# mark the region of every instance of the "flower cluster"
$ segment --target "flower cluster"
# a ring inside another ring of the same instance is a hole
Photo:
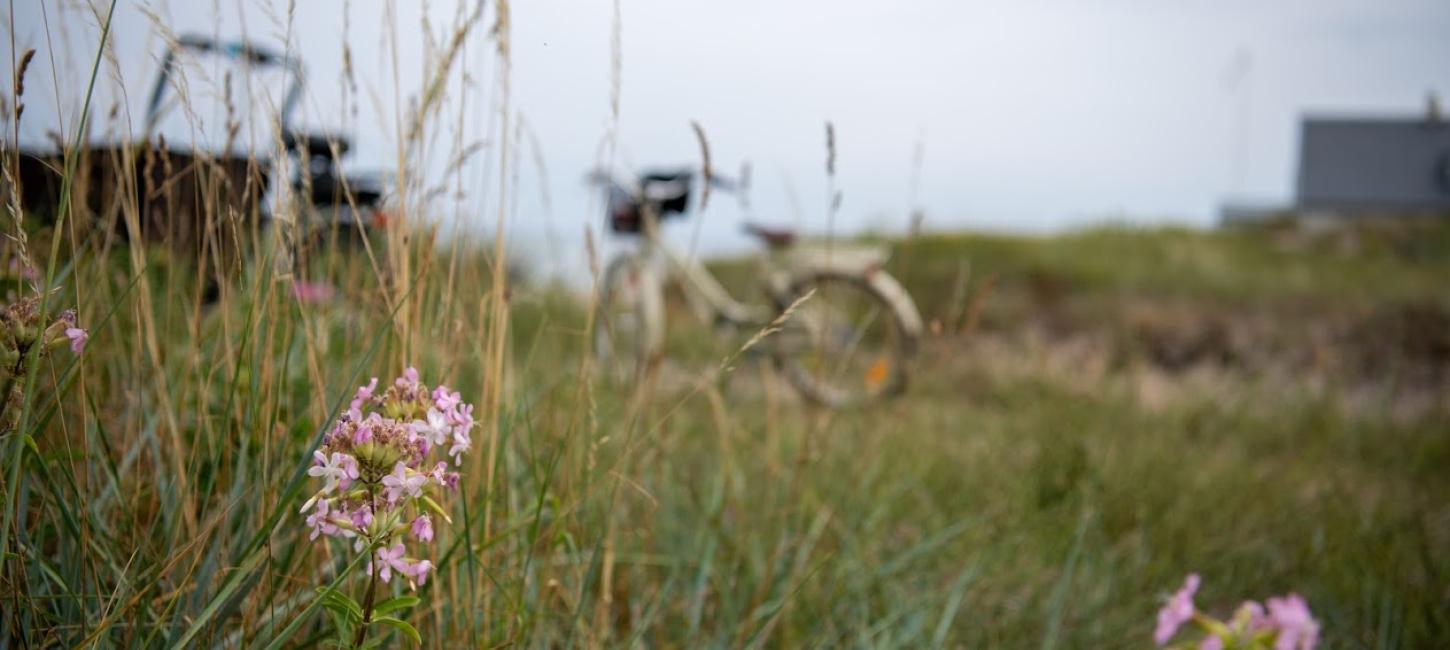
[[[68,346],[73,353],[81,354],[88,339],[88,332],[77,325],[77,316],[75,310],[66,310],[48,324],[42,326],[38,296],[33,296],[0,306],[0,385],[5,394],[0,394],[0,434],[7,433],[16,426],[24,397],[23,392],[30,370],[38,366],[29,359],[45,357],[55,350]]]
[[[377,377],[358,389],[355,397],[313,455],[314,463],[307,473],[323,482],[321,489],[302,507],[313,540],[321,536],[354,540],[354,549],[376,548],[367,571],[387,583],[397,574],[415,587],[424,584],[433,565],[430,561],[409,556],[407,539],[426,545],[434,539],[433,516],[452,522],[435,497],[457,488],[459,476],[455,469],[471,446],[470,430],[474,427],[473,406],[462,402],[460,394],[441,385],[430,391],[420,380],[417,370],[409,367],[392,385],[379,394]],[[435,450],[450,460],[428,461]]]
[[[1185,623],[1192,622],[1207,632],[1206,636],[1195,644],[1180,645],[1176,647],[1204,650],[1222,650],[1229,648],[1251,650],[1313,650],[1317,644],[1319,627],[1310,612],[1306,601],[1297,594],[1268,598],[1263,605],[1254,601],[1243,602],[1229,621],[1219,621],[1196,610],[1193,599],[1200,583],[1199,575],[1188,575],[1182,588],[1173,595],[1159,612],[1153,640],[1160,646],[1166,645]]]
[[[11,366],[33,346],[38,343],[42,345],[40,352],[45,353],[53,349],[68,345],[73,353],[80,354],[89,338],[87,331],[77,326],[76,310],[69,309],[62,312],[44,328],[40,328],[39,297],[28,297],[0,307],[0,350],[4,353],[3,365]]]

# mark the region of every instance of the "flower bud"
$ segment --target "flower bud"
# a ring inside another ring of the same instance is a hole
[[[54,348],[67,343],[69,340],[66,335],[66,329],[75,327],[75,311],[67,310],[58,315],[57,319],[48,325],[44,331],[42,338],[47,348]]]
[[[12,329],[13,339],[17,346],[25,346],[35,341],[37,332],[36,327],[28,323],[23,323]]]
[[[73,315],[69,323],[66,319],[57,320],[45,330],[44,338],[46,349],[51,350],[68,345],[73,353],[80,354],[83,350],[89,338],[88,331],[74,326]]]

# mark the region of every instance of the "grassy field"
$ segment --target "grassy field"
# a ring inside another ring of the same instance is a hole
[[[282,254],[304,212],[280,200],[272,229],[225,197],[255,177],[181,185],[164,164],[122,164],[116,187],[87,187],[75,155],[58,159],[59,216],[22,210],[15,151],[4,149],[0,298],[6,306],[0,361],[0,647],[674,647],[1151,648],[1155,612],[1190,572],[1203,575],[1199,606],[1224,617],[1244,600],[1300,592],[1322,624],[1323,648],[1442,648],[1450,639],[1450,225],[1387,223],[1341,228],[1275,226],[1223,232],[1105,227],[1048,237],[933,235],[897,242],[889,270],[905,282],[930,326],[904,397],[867,408],[827,412],[802,402],[757,356],[733,356],[754,331],[716,332],[671,302],[671,353],[653,390],[638,392],[599,380],[591,353],[591,297],[523,281],[506,241],[437,237],[433,219],[396,220],[366,249],[328,249],[302,266]],[[314,457],[361,384],[400,376],[406,367],[457,390],[478,421],[454,491],[432,487],[434,538],[408,547],[435,567],[426,584],[375,583],[349,540],[310,536]],[[470,187],[497,209],[464,222],[468,232],[506,233],[516,216],[523,115],[511,104],[508,2],[432,23],[421,70],[400,71],[394,38],[391,76],[418,82],[416,95],[374,99],[393,106],[397,216],[425,214]],[[119,108],[91,106],[111,19],[93,11],[98,44],[88,79],[53,79],[105,133],[127,132]],[[611,30],[609,157],[618,143],[621,25],[617,5]],[[25,54],[3,122],[18,134]],[[715,267],[744,297],[747,263],[721,260]],[[353,607],[393,616],[356,637]],[[487,99],[461,107],[443,100],[466,87],[488,87]],[[87,126],[58,120],[60,142],[84,143]],[[488,182],[459,171],[474,152],[487,159]],[[294,35],[290,10],[259,30]],[[185,95],[178,100],[193,131],[233,127],[200,124]],[[171,194],[183,195],[189,210],[154,210]],[[205,225],[185,238],[157,224]],[[834,197],[834,145],[829,145],[827,194]],[[83,351],[67,349],[80,328],[89,332]],[[358,98],[350,66],[337,81]],[[125,177],[136,166],[165,183]],[[203,155],[185,173],[216,166]],[[328,282],[327,297],[302,282]]]
[[[303,475],[310,448],[359,383],[416,365],[430,381],[449,383],[477,406],[481,425],[431,552],[438,570],[403,616],[429,646],[874,647],[1149,647],[1154,611],[1189,571],[1204,575],[1199,606],[1225,616],[1242,600],[1295,591],[1307,596],[1330,648],[1433,648],[1450,638],[1449,566],[1450,308],[1447,230],[1384,227],[1319,233],[1299,230],[1210,233],[1107,228],[1047,238],[941,234],[898,244],[894,265],[933,324],[908,395],[876,407],[830,413],[800,403],[766,365],[747,358],[719,380],[700,382],[751,333],[718,336],[672,310],[675,341],[697,340],[700,352],[668,364],[678,381],[642,398],[589,379],[586,306],[558,288],[515,286],[499,302],[487,256],[459,244],[435,249],[421,236],[388,247],[413,273],[381,288],[355,254],[326,268],[354,272],[331,300],[310,304],[292,298],[291,280],[255,259],[220,281],[218,302],[205,305],[207,271],[160,248],[61,244],[57,303],[76,304],[92,339],[78,360],[54,353],[38,376],[21,436],[5,433],[6,479],[14,514],[3,584],[5,637],[40,645],[323,645],[332,627],[313,599],[329,583],[360,599],[365,584],[348,543],[311,540],[298,507],[316,487]],[[46,250],[49,230],[34,229],[29,251]],[[406,646],[401,633],[382,631],[375,639]]]

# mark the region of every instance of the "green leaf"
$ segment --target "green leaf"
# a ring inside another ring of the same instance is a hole
[[[320,593],[321,604],[329,610],[347,616],[350,622],[362,621],[363,615],[362,609],[352,598],[341,592],[320,587],[316,590]]]
[[[416,644],[421,646],[421,637],[415,628],[410,624],[400,619],[393,617],[383,616],[385,617],[375,617],[372,623],[385,625],[393,628],[399,631],[409,638]]]
[[[335,593],[340,585],[356,570],[362,565],[364,560],[371,556],[373,548],[369,546],[364,553],[359,553],[355,559],[342,571],[324,591],[322,595],[315,599],[266,645],[267,650],[280,650],[310,617],[323,602],[329,592]]]
[[[435,501],[429,495],[423,495],[421,501],[431,510],[443,518],[446,523],[451,524],[453,523],[451,518],[445,510]]]
[[[336,632],[338,648],[345,648],[352,638],[353,628],[352,623],[349,619],[348,614],[344,612],[332,611],[332,618]]]
[[[386,600],[376,605],[374,609],[375,616],[389,613],[398,610],[411,608],[417,606],[421,601],[420,597],[412,596],[401,596]]]

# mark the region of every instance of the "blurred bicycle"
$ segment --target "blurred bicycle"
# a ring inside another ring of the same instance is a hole
[[[675,281],[691,307],[707,322],[757,330],[778,327],[760,343],[792,384],[810,401],[834,407],[863,403],[904,391],[909,367],[923,330],[918,310],[906,290],[882,268],[890,253],[884,247],[853,244],[799,244],[796,232],[746,223],[745,230],[765,244],[757,278],[768,303],[757,305],[737,301],[700,262],[673,249],[660,235],[660,224],[688,214],[696,175],[691,169],[647,173],[627,182],[596,171],[589,179],[607,191],[607,218],[611,232],[634,240],[635,247],[614,257],[605,268],[596,307],[595,349],[604,371],[616,379],[638,382],[662,360],[667,322],[663,294],[666,281]],[[713,175],[705,181],[720,191],[742,190],[735,181]]]

